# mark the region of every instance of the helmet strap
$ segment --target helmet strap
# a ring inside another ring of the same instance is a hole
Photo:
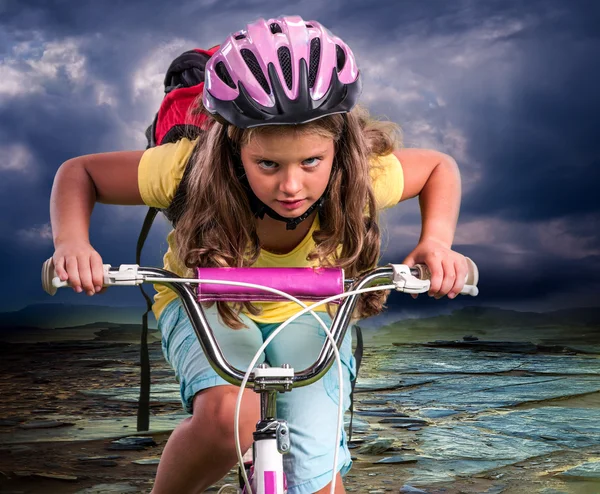
[[[265,214],[274,219],[286,223],[286,230],[295,230],[300,223],[305,220],[316,210],[321,208],[325,200],[325,193],[301,215],[293,218],[284,217],[265,204],[257,197],[245,177],[239,179],[243,186],[249,201],[250,207],[255,217],[262,219],[264,218]]]

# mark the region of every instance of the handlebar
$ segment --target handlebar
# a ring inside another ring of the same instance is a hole
[[[161,284],[170,288],[180,297],[203,351],[216,372],[229,383],[240,386],[246,373],[228,364],[221,350],[206,317],[202,304],[198,303],[192,285],[200,283],[215,284],[229,284],[221,280],[187,279],[163,269],[126,264],[115,268],[107,264],[104,268],[104,286],[119,285],[133,286],[143,283]],[[338,349],[342,342],[356,305],[359,290],[374,289],[403,291],[409,293],[423,293],[428,291],[430,286],[428,268],[422,264],[411,268],[403,264],[397,265],[392,264],[387,266],[373,269],[354,280],[345,280],[345,293],[330,297],[319,303],[327,303],[336,298],[344,298],[333,319],[330,331]],[[294,372],[293,388],[308,385],[318,380],[328,371],[334,360],[334,353],[331,341],[327,339],[315,363],[306,369]],[[54,295],[59,287],[69,286],[67,282],[61,281],[56,275],[52,259],[48,259],[42,266],[42,286],[47,293]],[[460,293],[476,296],[478,292],[477,284],[479,276],[477,266],[468,257],[469,269],[464,288]],[[248,387],[254,386],[254,377],[247,382]],[[252,286],[273,292],[273,288]]]

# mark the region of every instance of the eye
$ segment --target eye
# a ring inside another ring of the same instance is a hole
[[[306,166],[310,167],[314,167],[318,165],[321,161],[321,158],[319,157],[312,157],[305,160],[304,160],[303,164]]]
[[[272,170],[278,167],[277,163],[271,161],[265,160],[261,160],[257,162],[259,166],[260,167],[266,170]]]

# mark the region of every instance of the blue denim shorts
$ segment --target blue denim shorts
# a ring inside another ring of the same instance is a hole
[[[284,456],[284,468],[287,477],[289,494],[313,493],[325,487],[331,480],[339,396],[338,371],[335,363],[322,379],[312,384],[277,395],[277,417],[287,421],[290,429],[291,451]],[[180,300],[176,299],[163,310],[158,322],[162,335],[162,348],[165,357],[174,370],[179,383],[183,407],[189,413],[193,413],[192,407],[194,396],[199,392],[210,387],[229,384],[214,371],[207,360]],[[267,348],[258,363],[265,362],[274,367],[286,363],[298,370],[305,369],[315,361],[326,338],[325,333],[318,322],[308,313],[297,319],[276,336]],[[244,315],[240,316],[246,328],[234,330],[224,325],[217,316],[216,305],[204,311],[225,358],[232,366],[245,371],[262,342],[280,325],[256,323]],[[344,383],[344,411],[350,406],[350,381],[355,375],[355,360],[352,354],[351,331],[349,327],[340,350]],[[343,476],[350,470],[352,463],[343,426],[338,455],[338,470]],[[320,312],[319,315],[330,328],[331,320],[327,313]]]

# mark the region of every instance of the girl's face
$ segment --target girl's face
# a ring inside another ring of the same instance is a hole
[[[334,139],[312,134],[300,134],[291,132],[256,134],[249,143],[241,148],[241,159],[249,183],[256,196],[265,204],[282,216],[292,218],[301,215],[322,196],[328,184],[334,157]]]

